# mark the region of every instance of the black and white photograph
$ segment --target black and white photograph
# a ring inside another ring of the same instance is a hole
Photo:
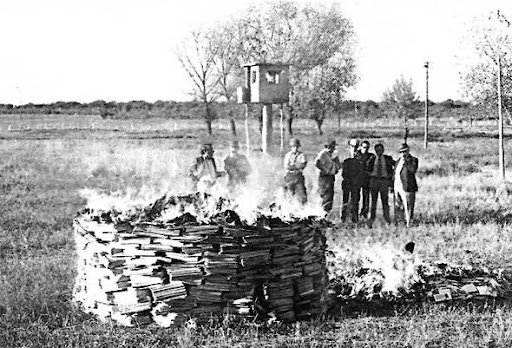
[[[13,348],[316,347],[505,348],[512,347],[512,2],[505,0],[145,0],[1,0],[0,15],[0,347]]]

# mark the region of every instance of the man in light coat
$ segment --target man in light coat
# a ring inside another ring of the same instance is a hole
[[[334,196],[334,188],[335,176],[341,168],[341,163],[337,155],[335,152],[337,144],[334,140],[330,140],[320,152],[315,159],[314,165],[319,169],[318,185],[319,193],[322,199],[322,206],[325,211],[329,213],[332,209]]]
[[[307,164],[306,156],[300,150],[301,144],[299,139],[294,138],[290,140],[290,146],[291,150],[285,155],[284,162],[285,175],[284,179],[285,183],[285,190],[293,196],[296,196],[299,201],[304,205],[307,201],[307,194],[305,184],[305,179],[303,173],[303,171]]]
[[[224,168],[228,176],[228,187],[235,189],[242,185],[245,185],[247,181],[247,178],[251,172],[251,167],[248,160],[246,156],[238,152],[240,147],[238,140],[234,140],[230,142],[230,152],[228,156],[224,159]]]
[[[414,212],[416,193],[418,191],[418,187],[415,175],[418,168],[418,159],[410,154],[410,150],[408,145],[405,143],[399,148],[400,157],[396,163],[394,174],[395,213],[395,221],[397,222],[405,216],[405,222],[407,227],[409,227],[414,216]]]

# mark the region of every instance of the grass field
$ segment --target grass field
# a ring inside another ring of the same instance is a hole
[[[207,140],[215,143],[218,160],[227,155],[228,125],[214,128],[214,137],[209,139],[197,121],[171,121],[179,126],[161,127],[162,120],[147,120],[140,130],[130,126],[99,129],[83,127],[18,127],[21,121],[17,116],[1,116],[0,145],[0,347],[275,347],[510,347],[512,343],[512,308],[507,304],[480,306],[427,305],[402,310],[386,315],[369,314],[349,315],[293,325],[276,325],[269,327],[255,323],[231,323],[227,320],[212,320],[208,325],[175,329],[148,328],[125,328],[99,322],[71,307],[71,294],[75,273],[75,262],[72,221],[77,211],[85,206],[86,200],[80,191],[87,188],[100,192],[115,192],[126,198],[150,201],[164,192],[180,192],[187,184],[184,175],[201,142]],[[417,225],[408,230],[402,227],[383,227],[379,222],[373,230],[362,226],[337,225],[329,242],[359,248],[377,244],[390,245],[399,248],[412,239],[416,242],[418,256],[428,260],[442,259],[455,263],[468,263],[493,267],[512,267],[512,186],[495,180],[498,162],[496,133],[473,130],[452,132],[441,127],[434,128],[428,152],[422,149],[421,129],[412,129],[410,142],[412,153],[420,158],[419,182],[420,190],[417,197]],[[297,121],[297,135],[303,142],[305,151],[311,159],[329,136],[343,144],[352,136],[383,142],[388,153],[396,157],[396,150],[401,142],[401,131],[393,127],[345,128],[335,133],[335,122],[327,123],[323,139],[316,135],[314,125]],[[259,183],[263,177],[271,190],[279,186],[280,157],[267,158],[253,152],[251,156],[258,169]],[[310,163],[306,173],[310,197],[314,201],[315,173]],[[506,142],[507,164],[512,162],[512,144]],[[335,207],[339,210],[340,185],[337,181]],[[341,157],[347,156],[347,148],[339,146]],[[254,148],[259,138],[253,135]],[[2,125],[11,125],[11,131]]]

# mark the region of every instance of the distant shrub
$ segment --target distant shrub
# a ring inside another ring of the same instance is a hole
[[[472,162],[468,163],[449,162],[449,163],[443,162],[445,163],[437,163],[432,166],[421,166],[418,171],[418,176],[421,177],[433,175],[442,176],[460,175],[467,174],[476,173],[481,171],[478,165]]]

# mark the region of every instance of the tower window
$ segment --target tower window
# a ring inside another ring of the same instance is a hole
[[[268,84],[279,84],[280,76],[280,72],[274,71],[267,71],[266,74],[266,80]]]

